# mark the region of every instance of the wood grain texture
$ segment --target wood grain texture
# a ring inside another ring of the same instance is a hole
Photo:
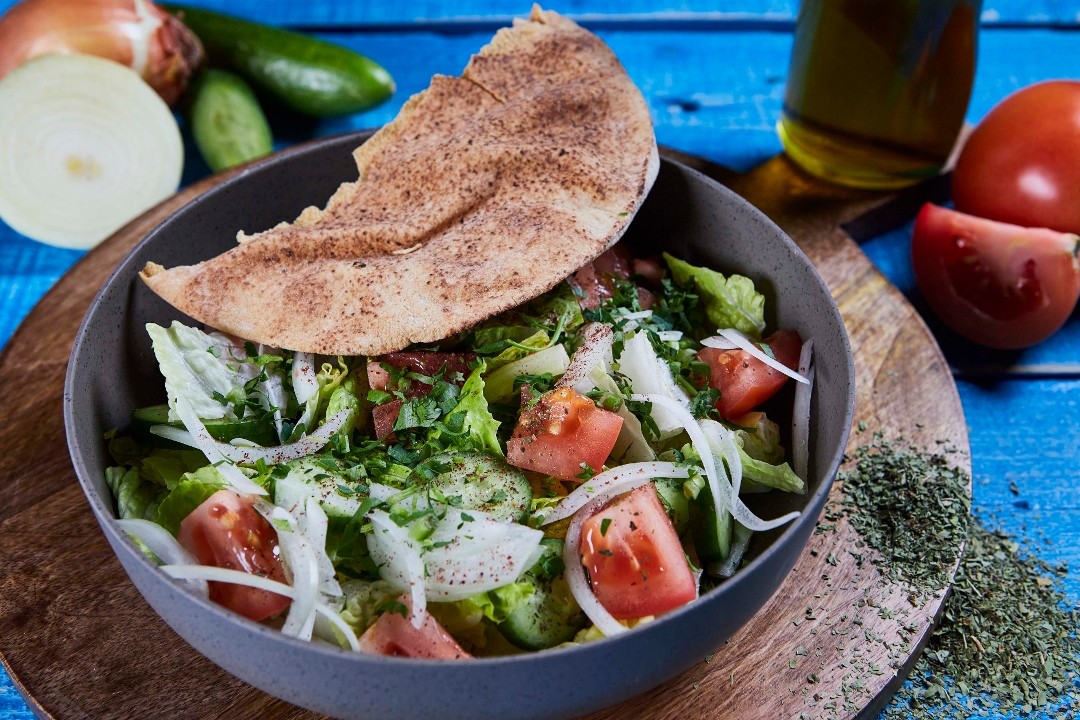
[[[0,443],[11,450],[0,457],[0,473],[10,480],[0,491],[0,655],[39,715],[60,717],[178,717],[298,718],[311,716],[247,686],[214,667],[173,634],[140,599],[109,550],[81,496],[67,458],[55,451],[64,446],[60,404],[64,368],[77,324],[96,289],[128,248],[161,218],[218,180],[213,178],[187,190],[130,225],[86,257],[56,285],[18,331],[0,359],[0,383],[12,399],[10,421],[0,428]],[[842,520],[835,531],[816,535],[776,595],[729,643],[689,672],[647,695],[600,713],[593,718],[791,717],[799,715],[845,718],[872,712],[903,675],[940,605],[940,595],[918,608],[909,603],[907,588],[883,582],[851,529]],[[884,280],[836,224],[881,201],[881,197],[832,191],[807,181],[782,160],[773,160],[744,178],[692,158],[682,157],[731,184],[773,215],[818,265],[838,300],[856,352],[858,418],[930,449],[941,438],[966,451],[966,431],[956,389],[931,336],[902,296]],[[922,373],[907,373],[904,363],[913,357],[923,365]],[[29,373],[36,377],[32,391],[19,381]],[[52,388],[44,407],[41,388]]]

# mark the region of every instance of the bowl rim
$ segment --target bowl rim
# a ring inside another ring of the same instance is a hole
[[[714,190],[741,205],[808,266],[817,289],[830,299],[829,310],[838,329],[845,359],[845,378],[850,378],[841,433],[841,441],[834,450],[816,487],[808,494],[800,516],[786,525],[778,536],[746,565],[716,589],[699,596],[696,600],[616,637],[603,637],[590,642],[504,656],[477,657],[463,663],[448,663],[444,660],[408,658],[368,654],[322,642],[307,641],[282,634],[277,628],[250,620],[182,587],[145,556],[118,526],[114,507],[95,490],[76,430],[74,387],[77,361],[91,320],[106,292],[133,261],[134,256],[176,218],[213,199],[255,173],[260,173],[304,155],[323,152],[329,146],[355,143],[354,147],[369,139],[376,129],[365,129],[315,139],[278,152],[254,162],[183,204],[146,233],[122,258],[93,297],[75,335],[64,380],[63,412],[66,441],[75,474],[106,537],[117,541],[159,581],[167,584],[178,594],[221,619],[277,642],[282,642],[300,652],[309,652],[363,664],[388,665],[404,668],[437,668],[454,672],[453,668],[489,668],[546,662],[548,658],[559,658],[569,654],[586,654],[599,646],[608,647],[651,635],[685,615],[698,612],[725,596],[724,589],[751,581],[759,567],[768,563],[795,535],[816,522],[841,465],[854,420],[856,383],[853,353],[850,338],[835,299],[815,267],[789,235],[749,201],[707,175],[661,153],[661,167],[668,164],[699,179]],[[800,553],[805,551],[806,543],[801,544]],[[757,614],[765,605],[753,609]],[[780,582],[791,572],[786,570]]]

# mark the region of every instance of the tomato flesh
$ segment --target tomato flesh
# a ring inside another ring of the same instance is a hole
[[[953,199],[958,210],[978,216],[1027,227],[1045,227],[1064,232],[1080,233],[1080,205],[1076,195],[1080,181],[1080,83],[1071,79],[1033,84],[1007,97],[990,111],[966,140],[959,156],[952,180]]]
[[[637,263],[621,245],[615,245],[591,262],[576,271],[568,280],[577,293],[582,309],[595,310],[603,301],[612,297],[615,289],[615,280],[629,280],[632,268],[637,269]],[[655,302],[655,295],[644,288],[638,288],[638,299],[643,309],[650,309]],[[648,271],[648,267],[642,266],[644,270]]]
[[[286,583],[285,573],[279,557],[277,536],[272,526],[255,511],[252,498],[241,496],[229,490],[220,490],[212,495],[185,518],[181,523],[178,538],[181,545],[195,556],[201,564],[241,571]],[[208,587],[211,600],[252,620],[260,621],[276,615],[288,607],[291,601],[286,597],[268,591],[231,583],[209,582]]]
[[[449,353],[421,351],[390,353],[376,358],[368,363],[366,369],[370,389],[385,391],[400,390],[408,398],[422,397],[431,391],[433,386],[416,379],[410,379],[406,387],[400,389],[384,365],[403,371],[432,377],[442,371],[444,380],[461,385],[469,372],[469,365],[475,359],[475,355],[464,353]],[[403,403],[402,399],[396,398],[386,403],[373,406],[372,413],[376,439],[392,438],[393,428]]]
[[[382,614],[376,621],[361,637],[359,641],[362,652],[389,656],[434,659],[462,659],[471,657],[431,615],[427,614],[420,628],[415,628],[407,617],[395,611],[389,611]],[[408,596],[402,596],[397,600],[406,607],[407,614],[411,612],[411,603]]]
[[[771,397],[782,388],[789,377],[742,350],[721,350],[706,347],[698,352],[697,358],[710,366],[710,385],[721,392],[716,407],[725,419],[733,420],[747,413]],[[776,360],[792,369],[797,369],[803,341],[795,331],[780,330],[774,333],[763,341],[771,350]]]
[[[586,466],[599,473],[614,447],[623,423],[622,417],[615,413],[597,407],[592,401],[569,388],[558,388],[539,399],[536,404],[522,412],[507,448],[507,460],[511,465],[570,481],[579,481]]]
[[[1026,228],[985,219],[927,204],[917,216],[912,244],[912,263],[920,291],[936,314],[955,331],[980,344],[998,348],[1020,348],[1034,344],[1054,333],[1070,316],[1080,294],[1080,264],[1077,259],[1079,237],[1043,228]]]
[[[616,499],[583,523],[581,539],[582,562],[588,571],[592,589],[601,605],[617,620],[664,614],[697,598],[697,584],[690,569],[677,534],[661,503],[654,486],[650,483]]]

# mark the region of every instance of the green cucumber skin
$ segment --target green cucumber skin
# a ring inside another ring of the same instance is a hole
[[[205,10],[169,5],[167,9],[178,16],[200,39],[212,64],[224,66],[243,76],[257,88],[273,96],[289,107],[301,113],[317,117],[330,117],[356,113],[379,105],[393,94],[395,86],[390,74],[378,63],[351,50],[305,35]]]
[[[579,609],[570,618],[559,611],[566,609],[553,594],[552,587],[553,580],[542,576],[536,565],[519,577],[519,582],[527,582],[533,586],[534,593],[521,603],[507,619],[498,626],[503,635],[512,644],[524,650],[544,650],[572,640],[587,623],[587,618]],[[547,538],[541,541],[549,552],[562,556],[563,540]]]
[[[247,418],[240,420],[203,420],[210,435],[217,440],[227,442],[240,437],[268,447],[279,443],[273,421],[268,418]],[[131,425],[132,436],[136,441],[148,446],[187,449],[187,446],[178,444],[150,433],[150,427],[157,425],[169,425],[183,429],[183,424],[178,421],[172,423],[168,419],[168,406],[164,404],[139,408],[132,412]]]
[[[196,81],[189,113],[193,137],[203,158],[215,173],[272,153],[272,136],[269,124],[251,87],[240,76],[218,69],[209,69]]]

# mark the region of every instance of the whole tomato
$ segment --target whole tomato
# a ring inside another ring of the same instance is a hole
[[[1003,100],[981,121],[963,146],[953,176],[953,199],[957,209],[970,214],[1026,227],[1046,227],[1065,232],[1080,233],[1080,82],[1060,80],[1038,83],[1020,90]]]
[[[1035,344],[1057,331],[1070,316],[1080,294],[1080,265],[1077,255],[1080,236],[1042,228],[1028,228],[984,219],[928,204],[923,207],[916,220],[912,245],[912,264],[920,291],[937,315],[955,331],[978,343],[997,348],[1021,348]]]

